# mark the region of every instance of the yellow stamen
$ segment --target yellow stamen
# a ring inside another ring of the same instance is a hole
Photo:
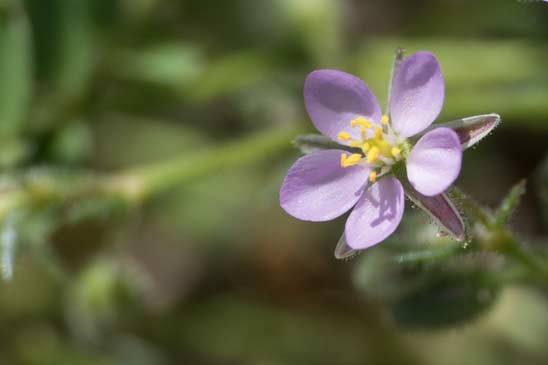
[[[402,150],[396,147],[393,147],[391,150],[391,152],[392,156],[397,157],[400,155],[401,151]]]
[[[359,163],[362,157],[361,154],[353,154],[349,156],[346,155],[348,154],[343,154],[342,153],[340,162],[342,167],[347,167],[355,165]]]
[[[371,163],[375,161],[379,156],[380,152],[379,148],[375,146],[372,146],[367,155],[367,162]]]
[[[387,125],[389,122],[389,117],[387,115],[383,115],[381,119],[381,123],[384,125]]]
[[[357,148],[361,148],[362,146],[362,142],[356,141],[350,141],[349,144],[350,147]]]
[[[372,171],[369,176],[369,178],[370,182],[374,183],[376,181],[377,177],[377,173],[374,171]]]
[[[338,138],[339,140],[348,141],[350,138],[350,134],[347,132],[341,131],[340,133],[339,131]]]
[[[361,147],[363,152],[366,153],[368,152],[371,147],[369,143],[365,142],[367,143],[364,143]]]
[[[382,140],[383,138],[383,132],[382,127],[378,126],[377,128],[376,126],[375,133],[375,138],[379,140]]]
[[[359,117],[351,121],[351,127],[353,128],[357,126],[359,126],[363,128],[368,129],[373,127],[373,124],[364,118],[363,117]]]

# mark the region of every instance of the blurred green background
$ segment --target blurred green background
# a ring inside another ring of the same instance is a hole
[[[528,177],[528,192],[511,225],[528,245],[548,245],[548,4],[537,1],[497,0],[54,0],[0,0],[0,195],[13,197],[10,181],[26,174],[107,175],[196,155],[217,162],[188,178],[165,183],[135,204],[113,204],[91,199],[77,202],[68,210],[39,204],[23,212],[17,227],[13,278],[0,284],[0,364],[123,364],[146,365],[179,364],[548,364],[548,299],[545,292],[518,284],[503,288],[476,282],[477,267],[497,267],[497,257],[466,255],[439,268],[400,268],[387,259],[397,245],[446,244],[422,213],[409,207],[402,226],[392,239],[348,262],[335,261],[333,251],[344,225],[344,218],[325,224],[303,223],[285,214],[278,204],[278,189],[285,173],[300,153],[290,145],[292,137],[314,130],[304,110],[302,91],[305,74],[317,68],[338,68],[364,78],[384,105],[394,48],[430,51],[440,59],[446,82],[446,101],[440,121],[493,112],[502,114],[503,124],[475,149],[466,152],[459,186],[483,203],[494,206],[515,182]],[[254,147],[241,156],[238,147],[258,135]],[[224,150],[216,151],[228,142],[233,156],[223,161]],[[5,211],[12,200],[0,198],[0,210]],[[3,235],[11,232],[4,222]]]

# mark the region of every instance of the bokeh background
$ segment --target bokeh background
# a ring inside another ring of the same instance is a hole
[[[75,203],[68,212],[33,205],[15,231],[4,224],[0,235],[13,244],[3,248],[2,264],[15,266],[0,285],[0,364],[132,364],[136,365],[199,364],[544,364],[548,363],[548,299],[544,291],[524,285],[484,286],[475,283],[469,264],[497,265],[496,258],[465,255],[438,268],[399,268],[389,259],[392,248],[429,242],[446,244],[424,214],[410,207],[397,234],[385,243],[347,262],[336,261],[332,253],[344,226],[344,218],[322,224],[302,223],[284,213],[278,203],[278,190],[285,173],[300,152],[291,146],[293,136],[314,131],[303,107],[302,91],[305,74],[317,68],[337,68],[361,76],[384,104],[393,52],[398,45],[409,51],[430,50],[440,59],[446,82],[446,101],[440,121],[493,112],[501,114],[504,122],[476,148],[467,152],[458,185],[487,206],[495,206],[515,182],[528,177],[528,191],[511,224],[524,243],[545,247],[548,242],[548,4],[538,1],[496,0],[46,0],[0,0],[0,156],[3,217],[12,196],[3,180],[23,174],[57,172],[106,176],[158,164],[191,156],[190,163],[201,171],[185,178],[167,173],[144,200],[112,209],[91,199]],[[232,158],[223,159],[227,142]]]

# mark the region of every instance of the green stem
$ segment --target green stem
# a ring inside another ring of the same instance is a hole
[[[480,205],[467,195],[458,189],[454,188],[450,192],[460,203],[467,212],[472,220],[477,222],[483,227],[476,236],[476,238],[480,245],[481,250],[497,252],[513,262],[517,263],[529,273],[529,276],[542,285],[548,286],[548,264],[523,247],[509,231],[497,224],[495,217],[490,211]]]
[[[122,172],[106,178],[104,184],[106,190],[112,190],[120,192],[130,199],[140,201],[154,195],[191,180],[208,174],[270,159],[281,152],[290,150],[292,147],[291,140],[301,131],[295,127],[273,129],[259,133],[238,141],[230,142],[213,149],[206,149],[181,156],[165,162],[156,163]]]
[[[108,175],[98,176],[85,173],[68,174],[50,170],[32,171],[18,180],[14,180],[12,186],[0,192],[0,220],[13,211],[51,205],[105,198],[113,198],[118,201],[122,200],[127,205],[139,204],[150,197],[186,182],[218,171],[235,168],[248,164],[264,161],[292,148],[291,141],[295,135],[301,132],[297,126],[267,130],[211,149],[206,149],[165,161]]]
[[[455,198],[462,207],[464,209],[468,212],[471,217],[478,221],[487,228],[489,229],[494,225],[493,221],[492,214],[485,208],[480,205],[476,202],[470,197],[459,189],[454,186],[448,193]]]
[[[548,265],[537,257],[534,254],[527,250],[515,240],[512,240],[508,246],[506,250],[502,251],[506,256],[521,264],[524,267],[541,283],[546,286],[548,286]]]

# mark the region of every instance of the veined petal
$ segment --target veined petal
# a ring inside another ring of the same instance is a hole
[[[435,56],[428,52],[418,52],[403,60],[396,71],[393,79],[389,104],[393,128],[401,137],[406,138],[414,135],[428,127],[437,117],[442,109],[445,92],[445,87],[440,65]]]
[[[429,215],[441,228],[455,239],[459,241],[463,241],[465,237],[465,225],[460,213],[451,200],[445,193],[433,196],[426,196],[421,194],[410,186],[406,186],[405,191],[410,200]]]
[[[474,145],[486,136],[496,127],[500,124],[501,119],[500,115],[492,113],[493,114],[487,114],[474,116],[460,119],[444,123],[433,125],[426,130],[425,133],[436,128],[443,127],[449,128],[455,131],[458,136],[463,149],[466,149]]]
[[[413,148],[407,159],[407,174],[409,181],[414,188],[423,195],[430,196],[438,195],[444,191],[453,183],[460,173],[462,157],[462,150],[459,138],[455,132],[448,128],[437,128],[423,135]]]
[[[348,145],[348,142],[338,140],[338,135],[340,131],[348,132],[351,138],[361,140],[359,128],[351,128],[350,122],[360,116],[365,118],[374,123],[379,123],[381,118],[381,109],[375,96],[364,82],[355,76],[336,70],[318,70],[309,74],[306,79],[304,89],[305,106],[310,117],[315,126],[321,133],[342,144]]]
[[[290,169],[282,184],[280,192],[280,203],[282,208],[291,215],[299,219],[309,221],[325,221],[333,219],[345,213],[356,203],[362,194],[367,181],[369,170],[362,166],[357,165],[344,168],[340,166],[340,160],[343,150],[320,150],[304,156],[297,160]]]
[[[402,218],[404,210],[404,191],[400,182],[395,177],[387,176],[378,181],[367,189],[358,202],[347,220],[345,228],[345,235],[348,245],[352,248],[358,250],[370,247],[382,241],[395,231],[399,224]]]

